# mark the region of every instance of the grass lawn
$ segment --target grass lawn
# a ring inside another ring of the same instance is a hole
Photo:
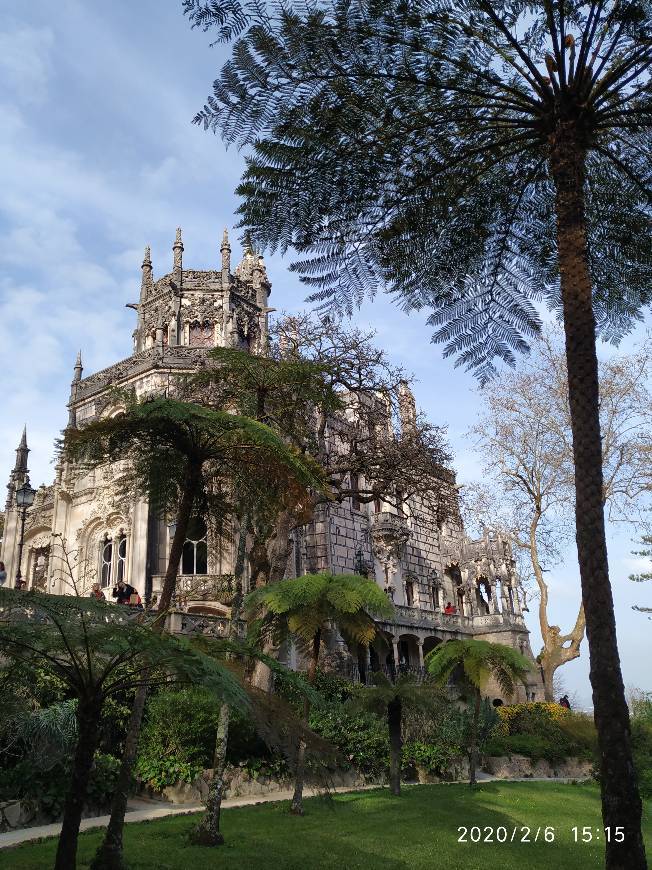
[[[437,867],[470,870],[496,868],[503,870],[569,870],[601,867],[604,841],[587,844],[573,842],[572,827],[601,826],[598,788],[593,784],[568,785],[544,782],[492,783],[483,784],[473,791],[463,784],[406,787],[401,799],[391,798],[386,789],[338,795],[331,801],[318,798],[307,799],[305,818],[290,817],[287,802],[224,810],[223,830],[228,844],[213,850],[188,845],[187,834],[194,823],[193,815],[125,826],[125,850],[130,870],[177,870],[215,868],[222,870],[307,870],[326,867],[341,870],[427,870]],[[0,868],[14,870],[41,870],[52,866],[56,843],[53,839],[0,852]],[[515,826],[517,841],[522,837],[521,826],[531,827],[530,842],[481,843],[458,843],[458,826],[505,827],[509,839]],[[86,868],[100,839],[100,831],[81,834],[78,868]],[[645,813],[646,849],[652,855],[652,806],[648,803]],[[543,827],[555,827],[555,842],[543,842]],[[534,840],[538,826],[542,831],[536,844]]]

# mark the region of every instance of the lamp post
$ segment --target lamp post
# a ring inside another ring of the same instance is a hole
[[[36,492],[30,485],[29,478],[30,477],[26,476],[24,483],[16,492],[16,502],[17,506],[21,511],[21,522],[18,553],[18,561],[15,584],[15,589],[21,589],[22,585],[22,580],[21,567],[24,542],[24,535],[27,509],[33,504]]]

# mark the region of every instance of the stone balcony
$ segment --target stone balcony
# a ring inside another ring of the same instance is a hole
[[[370,529],[373,535],[401,538],[405,541],[410,537],[411,533],[408,527],[406,517],[391,513],[387,511],[383,511],[371,515]]]
[[[501,613],[467,616],[458,613],[454,614],[446,614],[439,610],[395,605],[395,617],[392,622],[382,621],[388,628],[397,627],[401,629],[412,628],[430,631],[457,631],[472,632],[477,629],[493,626],[513,626],[519,628],[525,628],[523,617],[512,613]]]

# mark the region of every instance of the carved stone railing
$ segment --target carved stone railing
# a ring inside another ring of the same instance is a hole
[[[189,636],[200,635],[217,638],[223,638],[227,637],[231,620],[227,617],[210,614],[189,613],[181,611],[171,611],[166,620],[166,629],[173,634],[181,634]],[[239,637],[244,637],[246,633],[246,623],[239,619],[235,624],[235,631]]]
[[[193,601],[214,601],[229,606],[232,602],[234,591],[234,579],[232,574],[207,574],[205,575],[181,575],[177,577],[176,590],[176,601],[184,600]],[[163,586],[164,575],[152,575],[152,593],[159,596]]]
[[[469,618],[459,614],[445,614],[441,611],[396,605],[395,610],[395,619],[391,622],[384,622],[387,626],[397,625],[402,627],[411,626],[428,630],[436,629],[451,630],[467,626],[471,623]]]

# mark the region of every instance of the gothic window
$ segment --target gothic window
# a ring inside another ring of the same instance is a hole
[[[406,581],[405,583],[406,603],[408,607],[414,607],[414,585],[412,581]]]
[[[208,321],[201,323],[198,321],[192,321],[189,326],[189,345],[203,347],[213,347],[215,342],[214,339],[214,325]]]
[[[127,539],[123,532],[118,539],[117,548],[116,583],[125,580],[126,574]]]
[[[199,517],[193,517],[190,522],[186,541],[183,548],[182,561],[182,574],[187,575],[204,575],[208,573],[207,568],[207,526],[203,519]]]
[[[101,548],[101,583],[102,587],[107,587],[111,585],[113,556],[113,542],[110,538],[105,538],[102,543]]]
[[[373,502],[374,506],[374,510],[377,514],[381,512],[381,501],[379,497],[376,497]]]

